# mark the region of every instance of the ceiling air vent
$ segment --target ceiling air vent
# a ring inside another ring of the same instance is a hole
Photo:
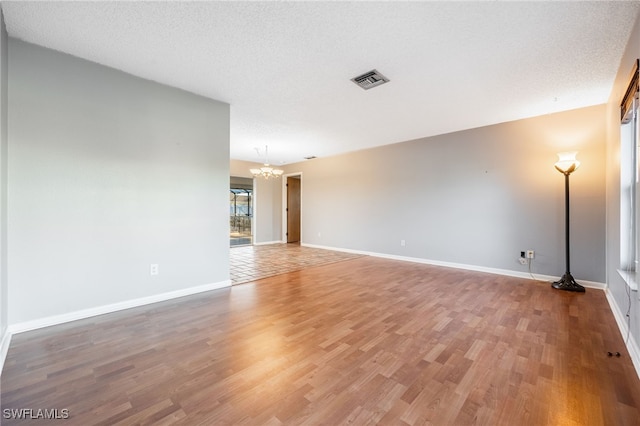
[[[375,69],[371,71],[364,74],[351,79],[355,83],[362,88],[366,90],[370,89],[374,87],[378,86],[390,81]]]

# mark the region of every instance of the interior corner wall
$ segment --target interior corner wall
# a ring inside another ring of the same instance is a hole
[[[0,8],[0,341],[2,342],[8,327],[8,294],[7,271],[7,148],[8,144],[7,129],[8,67],[8,37],[6,29],[2,10]],[[2,354],[0,353],[0,367],[2,364]]]
[[[254,181],[254,244],[279,242],[282,240],[281,229],[281,204],[282,178],[265,180],[261,178],[255,178]],[[230,172],[231,176],[251,178],[253,177],[249,169],[259,167],[263,164],[237,160],[230,160]]]
[[[554,169],[558,151],[577,150],[582,165],[571,177],[571,241],[572,271],[577,279],[603,283],[605,279],[605,161],[605,104],[592,107],[437,136],[288,165],[284,173],[303,171],[301,224],[303,243],[433,261],[528,273],[527,267],[517,261],[522,250],[534,249],[533,273],[560,277],[565,271],[564,195],[564,177]]]
[[[608,290],[619,310],[622,315],[629,313],[629,318],[622,318],[626,326],[630,326],[630,334],[636,343],[640,345],[640,292],[631,292],[617,271],[621,265],[621,244],[620,211],[621,196],[620,189],[620,104],[629,83],[634,64],[640,56],[640,15],[632,32],[624,55],[622,59],[607,107],[607,133],[606,137],[607,149],[606,153],[607,169],[606,175],[607,195],[607,239],[606,243],[607,255],[607,276]],[[640,375],[640,363],[636,367]],[[640,357],[640,352],[636,355]]]
[[[8,240],[9,326],[74,312],[229,282],[228,214],[229,156],[229,105],[149,81],[100,65],[10,38],[9,43],[9,113]],[[159,264],[159,275],[150,275],[150,264]]]

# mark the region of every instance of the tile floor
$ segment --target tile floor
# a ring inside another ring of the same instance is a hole
[[[361,255],[329,250],[305,247],[295,244],[287,244],[281,243],[258,246],[251,246],[231,247],[230,252],[230,272],[232,284],[239,284],[310,267],[352,259],[363,256]]]

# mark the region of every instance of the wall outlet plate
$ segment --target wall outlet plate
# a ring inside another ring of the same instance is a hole
[[[526,254],[526,258],[531,259],[535,258],[534,257],[535,251],[533,250],[527,250]]]
[[[520,264],[525,265],[529,262],[528,261],[527,258],[520,257],[519,259],[518,257],[518,259],[520,263]]]

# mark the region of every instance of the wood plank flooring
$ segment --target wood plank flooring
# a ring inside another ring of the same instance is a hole
[[[551,289],[548,283],[368,257],[293,272],[242,285],[17,335],[13,338],[1,379],[1,409],[68,409],[69,420],[15,422],[3,418],[1,424],[128,425],[138,424],[171,425],[340,425],[636,425],[640,424],[640,384],[602,291],[588,289],[585,294],[572,294]],[[607,351],[621,351],[622,357],[607,357]]]

